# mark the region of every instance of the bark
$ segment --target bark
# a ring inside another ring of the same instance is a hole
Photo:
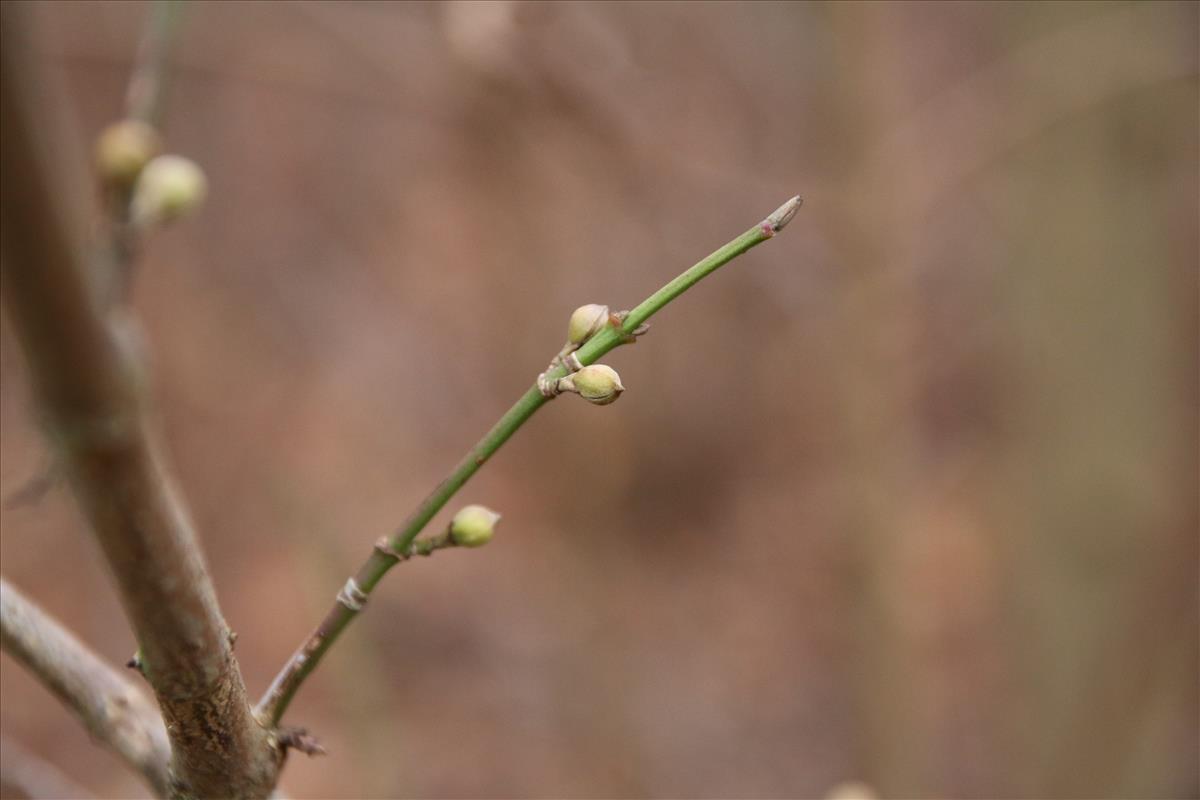
[[[126,675],[110,666],[6,581],[0,578],[0,646],[28,669],[80,719],[94,739],[117,753],[136,771],[144,776],[159,796],[166,796],[169,788],[168,764],[170,752],[163,723],[155,705]]]
[[[78,220],[70,219],[67,200],[88,193],[78,175],[75,185],[62,182],[48,144],[49,129],[36,116],[55,99],[52,86],[38,75],[23,3],[5,2],[0,8],[2,130],[0,165],[4,175],[0,197],[4,255],[0,262],[4,302],[25,354],[47,427],[76,496],[102,548],[140,645],[146,675],[162,710],[172,750],[173,794],[190,797],[267,797],[275,783],[283,756],[274,737],[252,714],[226,627],[185,506],[165,468],[163,455],[145,409],[135,363],[98,310],[90,286]]]

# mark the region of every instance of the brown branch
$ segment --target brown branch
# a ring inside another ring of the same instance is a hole
[[[0,790],[4,795],[32,800],[89,800],[93,795],[63,773],[56,767],[11,739],[0,737]]]
[[[147,780],[159,796],[167,796],[169,789],[168,765],[170,753],[165,730],[157,709],[147,696],[123,674],[102,660],[55,620],[46,614],[6,581],[0,578],[0,647],[23,665],[80,719],[94,739],[115,752]]]
[[[137,637],[147,675],[164,715],[172,750],[172,772],[178,794],[213,797],[266,797],[276,781],[282,756],[272,734],[257,722],[247,702],[244,684],[187,511],[164,466],[161,450],[142,406],[135,366],[96,308],[87,282],[78,223],[68,217],[65,199],[80,196],[81,186],[63,188],[47,143],[49,127],[36,121],[43,106],[54,102],[53,88],[37,75],[23,3],[0,4],[0,171],[0,228],[3,232],[3,296],[14,330],[23,347],[49,431],[78,500],[102,548]]]

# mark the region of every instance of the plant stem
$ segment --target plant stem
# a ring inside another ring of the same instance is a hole
[[[3,226],[2,297],[14,335],[24,349],[30,377],[50,435],[80,507],[103,551],[147,667],[146,674],[161,707],[171,747],[171,794],[198,797],[266,797],[275,786],[282,758],[276,742],[253,718],[241,674],[186,504],[169,470],[128,341],[118,338],[94,298],[74,205],[64,199],[84,195],[51,143],[53,127],[44,117],[45,109],[59,106],[54,81],[41,74],[28,27],[28,6],[0,2],[0,173],[0,220]]]
[[[168,797],[170,790],[169,762],[170,751],[163,722],[155,705],[128,677],[106,663],[64,627],[6,581],[0,577],[0,647],[23,665],[72,712],[82,721],[92,738],[115,752],[146,779],[159,797]]]
[[[406,558],[416,538],[428,523],[489,458],[550,398],[543,395],[535,383],[466,454],[447,477],[427,496],[393,535],[377,544],[371,555],[350,580],[324,619],[282,669],[256,707],[256,713],[265,725],[277,726],[296,692],[340,634],[357,615],[370,592],[396,563]],[[753,247],[772,237],[790,221],[800,206],[801,199],[795,196],[757,225],[712,253],[651,295],[621,319],[613,318],[610,324],[590,338],[575,354],[583,365],[591,364],[619,345],[632,341],[636,330],[670,302],[712,272]],[[560,364],[546,373],[551,380],[565,376],[567,369]]]
[[[125,118],[145,123],[156,129],[161,128],[170,73],[170,58],[183,15],[184,0],[155,0],[150,7],[127,86],[125,102]],[[98,236],[95,258],[97,266],[98,296],[106,310],[128,301],[144,232],[130,218],[134,186],[105,186],[103,201],[106,221]]]
[[[149,11],[150,17],[147,21],[126,93],[126,112],[128,118],[138,120],[159,128],[163,114],[163,101],[169,73],[167,63],[183,11],[184,0],[155,0]]]

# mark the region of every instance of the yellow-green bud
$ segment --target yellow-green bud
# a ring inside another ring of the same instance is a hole
[[[568,343],[575,345],[579,345],[585,342],[595,334],[601,330],[608,320],[609,314],[609,306],[597,304],[587,304],[576,309],[571,315],[568,326]]]
[[[146,165],[138,179],[133,199],[132,210],[134,221],[140,224],[169,222],[195,210],[204,201],[207,191],[207,181],[201,169],[189,159],[174,155],[163,155],[155,158]]]
[[[121,188],[128,188],[132,186],[147,163],[161,151],[161,140],[156,130],[148,124],[140,121],[127,119],[114,123],[102,131],[96,142],[94,157],[97,172],[104,183]]]
[[[459,510],[452,519],[450,530],[452,539],[457,545],[467,547],[479,547],[491,540],[494,534],[495,524],[500,520],[501,515],[482,505],[468,505]]]
[[[826,796],[826,800],[878,800],[878,794],[867,784],[855,781],[849,781],[837,785],[831,788]]]
[[[562,390],[576,392],[587,401],[597,405],[604,405],[614,402],[624,390],[617,372],[605,364],[588,365],[561,379],[558,384]]]

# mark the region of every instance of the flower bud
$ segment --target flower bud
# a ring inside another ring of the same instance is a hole
[[[102,181],[106,184],[126,189],[132,186],[147,163],[161,151],[161,140],[156,130],[148,124],[137,120],[126,119],[112,124],[102,131],[96,142],[94,157],[96,169]]]
[[[482,505],[468,505],[459,510],[452,519],[450,530],[451,536],[456,545],[467,547],[480,547],[492,539],[496,522],[500,519],[501,515]]]
[[[163,155],[155,158],[146,165],[138,179],[133,199],[132,213],[134,221],[139,224],[167,222],[178,218],[196,209],[204,200],[207,190],[207,182],[203,172],[194,162],[181,156]]]
[[[867,784],[855,781],[849,781],[837,785],[830,789],[825,800],[878,800],[878,794]]]
[[[587,401],[597,405],[606,405],[615,401],[624,390],[617,372],[606,365],[598,364],[587,366],[561,379],[558,384],[562,390],[576,392]]]
[[[576,309],[571,315],[568,327],[568,343],[575,345],[580,345],[602,329],[607,322],[609,314],[609,306],[597,304],[587,304]]]

